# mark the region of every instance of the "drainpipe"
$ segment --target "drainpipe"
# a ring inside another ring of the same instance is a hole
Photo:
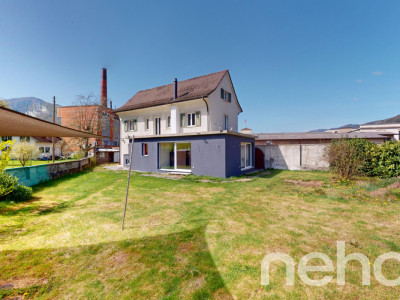
[[[205,102],[207,111],[207,131],[209,131],[209,122],[210,124],[209,119],[209,109],[207,101],[206,101],[204,96],[202,96],[202,100]]]

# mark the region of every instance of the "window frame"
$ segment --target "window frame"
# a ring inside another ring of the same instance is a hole
[[[148,143],[142,143],[142,157],[148,157]]]
[[[195,127],[196,125],[196,112],[190,112],[186,114],[187,118],[187,127]]]
[[[228,115],[224,115],[224,130],[228,130],[227,131],[229,130],[229,117]]]
[[[253,143],[247,142],[241,142],[240,153],[241,160],[240,165],[241,171],[249,169],[254,168],[253,157]],[[244,166],[242,166],[242,146],[244,146]],[[246,164],[248,151],[249,151],[249,165]],[[248,150],[248,146],[250,145],[250,150]]]
[[[145,121],[145,130],[148,131],[150,130],[150,125],[149,122],[150,124],[150,119],[148,118],[146,118]]]
[[[167,128],[171,128],[171,116],[167,116]]]

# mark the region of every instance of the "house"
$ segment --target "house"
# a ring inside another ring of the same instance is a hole
[[[381,144],[388,140],[392,139],[393,135],[391,136],[383,135],[372,132],[329,133],[327,132],[302,132],[298,133],[260,133],[254,134],[256,137],[256,167],[261,168],[287,169],[292,170],[325,170],[329,168],[329,164],[324,157],[324,151],[327,145],[329,145],[333,139],[345,138],[363,138],[374,143]]]
[[[101,89],[101,97],[100,104],[89,105],[67,106],[57,107],[57,116],[61,118],[61,125],[72,128],[91,132],[102,137],[89,139],[89,144],[96,148],[114,148],[119,146],[120,126],[120,122],[118,117],[112,110],[112,104],[110,100],[110,107],[108,107],[107,88],[107,71],[104,67],[102,70]],[[66,150],[71,154],[81,151],[76,139],[72,138],[65,138],[64,140],[67,144]],[[83,143],[85,141],[79,141]]]
[[[400,137],[400,124],[398,123],[393,123],[391,124],[375,124],[371,125],[371,124],[360,125],[360,128],[355,132],[365,132],[374,133],[382,135],[385,135],[389,137],[393,136],[394,140],[400,140],[399,135]]]
[[[10,140],[15,141],[15,143],[23,142],[27,142],[35,145],[36,146],[39,153],[38,159],[42,159],[44,158],[51,159],[52,155],[52,138],[44,137],[35,137],[23,136],[19,137],[13,136],[3,136],[1,137],[2,141],[6,141]],[[62,156],[61,142],[61,138],[55,138],[55,157],[59,157]]]
[[[141,171],[156,172],[176,172],[180,173],[221,177],[237,176],[250,171],[254,169],[254,136],[238,133],[238,115],[242,110],[237,98],[233,84],[228,70],[218,72],[178,82],[176,78],[174,83],[137,92],[134,96],[121,107],[113,111],[119,116],[121,123],[121,141],[120,145],[121,165],[129,165],[130,145],[134,139],[133,169]]]

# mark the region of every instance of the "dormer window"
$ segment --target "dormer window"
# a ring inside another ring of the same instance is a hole
[[[221,88],[221,98],[226,101],[231,102],[231,93]]]

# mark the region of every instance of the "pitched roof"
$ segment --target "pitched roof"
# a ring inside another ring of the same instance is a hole
[[[210,95],[218,86],[225,74],[229,73],[227,69],[219,72],[209,74],[201,76],[178,82],[178,95],[177,99],[174,99],[174,83],[140,91],[135,94],[130,100],[121,107],[113,111],[118,112],[167,104],[174,102],[179,102],[199,98]]]
[[[317,132],[301,132],[297,133],[254,133],[256,140],[310,140],[308,139],[317,140],[328,140],[342,138],[354,138],[377,139],[387,139],[387,137],[381,134],[366,132],[337,133]]]
[[[43,143],[52,143],[52,138],[50,137],[51,138],[47,137],[42,137],[34,136],[33,138],[37,140],[38,142]],[[62,139],[60,139],[56,137],[55,140],[56,143],[60,141]]]

